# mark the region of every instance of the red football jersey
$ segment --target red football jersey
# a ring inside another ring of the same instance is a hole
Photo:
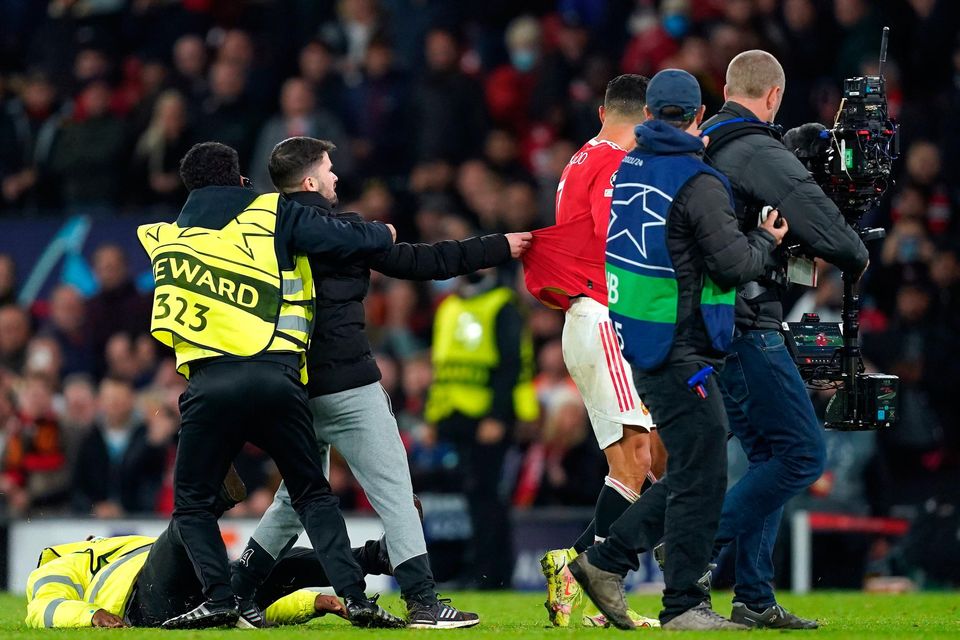
[[[573,296],[581,294],[588,295],[602,304],[607,305],[604,268],[605,258],[605,247],[615,175],[627,151],[614,143],[593,138],[589,141],[573,156],[561,175],[556,198],[556,221],[558,225],[575,222],[583,218],[591,218],[593,233],[580,243],[579,255],[571,257],[565,266],[570,269],[584,270],[584,262],[589,266],[578,290],[568,292]]]

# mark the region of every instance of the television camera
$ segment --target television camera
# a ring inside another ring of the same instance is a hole
[[[890,183],[892,164],[899,154],[899,125],[889,118],[883,66],[886,59],[889,27],[883,27],[878,75],[849,78],[844,81],[843,96],[833,127],[827,129],[818,124],[808,124],[789,131],[783,141],[810,170],[818,184],[838,207],[849,225],[854,228],[866,243],[886,237],[883,228],[862,228],[860,222],[864,214],[877,205]],[[803,379],[811,389],[837,389],[826,409],[826,428],[848,431],[874,430],[893,426],[899,419],[898,399],[899,383],[898,376],[865,372],[859,345],[859,300],[856,284],[860,274],[843,273],[842,323],[823,323],[816,314],[805,314],[800,323],[784,323],[785,338]]]

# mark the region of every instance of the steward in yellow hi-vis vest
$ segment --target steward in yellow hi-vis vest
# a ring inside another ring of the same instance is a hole
[[[189,378],[189,363],[222,355],[249,357],[268,352],[289,352],[301,354],[301,377],[306,384],[305,356],[312,327],[314,298],[313,281],[307,255],[294,255],[292,268],[281,270],[275,245],[279,193],[260,195],[221,229],[206,229],[202,227],[182,227],[176,223],[143,224],[138,230],[139,239],[150,257],[156,286],[151,331],[159,341],[175,350],[178,371]]]
[[[512,440],[512,432],[517,421],[530,421],[538,418],[538,403],[532,384],[534,362],[532,339],[518,307],[515,292],[504,286],[497,286],[497,273],[488,271],[462,277],[459,291],[442,302],[435,317],[432,350],[434,380],[428,394],[425,417],[437,425],[438,437],[455,445],[459,461],[457,469],[469,507],[473,535],[468,553],[473,559],[471,582],[479,588],[509,588],[513,573],[511,542],[509,483],[505,481],[505,462]]]
[[[45,548],[41,553],[37,568],[29,575],[26,588],[27,604],[26,624],[32,628],[75,628],[118,625],[155,628],[167,619],[187,611],[203,600],[200,583],[194,574],[185,550],[176,540],[176,535],[169,528],[157,538],[136,535],[93,539]],[[261,588],[256,599],[267,621],[274,624],[298,624],[341,608],[338,602],[303,587],[328,587],[330,582],[313,549],[299,547],[288,550],[278,561],[277,567]],[[380,541],[372,541],[352,552],[367,574],[381,574],[390,567],[380,560]]]
[[[428,395],[425,416],[428,421],[437,422],[457,412],[474,419],[486,417],[493,411],[496,391],[495,379],[504,361],[516,363],[518,368],[513,377],[509,398],[505,398],[501,405],[509,401],[511,416],[523,421],[532,421],[538,417],[539,409],[532,379],[534,366],[532,341],[527,331],[523,331],[517,346],[510,349],[516,353],[502,354],[497,328],[497,317],[508,303],[515,310],[516,296],[514,291],[505,287],[499,287],[482,294],[466,298],[456,295],[449,296],[439,306],[435,317],[432,350],[434,379]]]
[[[262,619],[244,603],[242,612],[232,589],[224,545],[217,523],[216,496],[233,458],[247,441],[271,455],[293,496],[293,504],[315,548],[324,550],[327,572],[336,593],[350,601],[367,602],[362,573],[351,553],[344,521],[322,470],[322,458],[315,444],[305,384],[305,359],[313,316],[314,290],[308,258],[334,262],[381,252],[392,246],[393,233],[381,223],[345,222],[326,217],[275,194],[260,195],[243,184],[236,150],[218,143],[201,143],[191,148],[181,162],[180,175],[190,194],[176,222],[144,225],[137,233],[150,258],[156,283],[151,330],[154,336],[175,351],[178,369],[189,381],[180,399],[181,424],[174,473],[174,506],[171,527],[181,545],[190,550],[189,562],[201,582],[202,599],[161,624],[166,628],[197,628],[234,625],[238,619]]]

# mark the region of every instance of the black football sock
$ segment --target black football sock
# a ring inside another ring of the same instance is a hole
[[[597,501],[594,520],[595,524],[595,542],[602,541],[607,537],[610,527],[630,505],[634,503],[640,495],[608,475]]]
[[[578,554],[582,553],[594,544],[595,534],[595,519],[590,521],[589,525],[574,543],[573,548]]]
[[[277,561],[251,537],[247,546],[238,561],[231,563],[231,586],[235,595],[241,599],[248,600],[253,599],[258,588],[269,575]],[[293,537],[284,549],[284,553],[295,544],[297,538]]]

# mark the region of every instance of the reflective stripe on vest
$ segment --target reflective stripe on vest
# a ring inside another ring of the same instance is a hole
[[[250,357],[269,351],[297,353],[301,355],[301,380],[306,380],[305,355],[312,329],[314,289],[308,259],[297,255],[293,269],[280,271],[274,242],[279,194],[260,195],[222,229],[178,226],[175,222],[140,226],[138,235],[151,260],[156,285],[151,330],[155,338],[176,350],[178,371],[189,377],[189,363],[200,359],[224,355]]]
[[[493,392],[489,384],[490,373],[500,362],[496,336],[496,318],[502,308],[514,299],[514,292],[502,287],[480,295],[466,299],[455,295],[447,297],[438,308],[434,323],[432,358],[434,369],[434,380],[429,391],[425,412],[426,420],[436,422],[458,412],[473,418],[482,418],[489,414],[493,401]],[[521,339],[521,372],[513,394],[515,416],[521,420],[536,420],[539,408],[532,384],[533,368],[533,347],[529,332],[525,329]]]

